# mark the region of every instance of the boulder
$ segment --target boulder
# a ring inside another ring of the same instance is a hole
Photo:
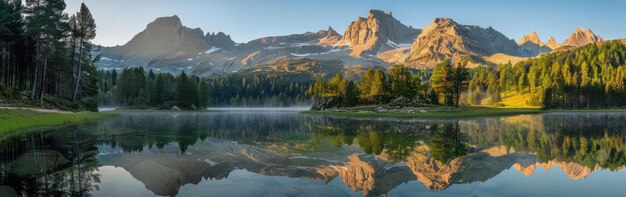
[[[180,111],[181,109],[179,107],[175,106],[170,109],[173,111]]]
[[[336,107],[338,102],[336,98],[332,97],[326,97],[322,98],[315,98],[312,105],[311,110],[316,111],[320,111],[329,109],[334,108]]]
[[[391,106],[405,107],[412,106],[412,101],[409,99],[405,97],[400,97],[391,101],[389,104]]]

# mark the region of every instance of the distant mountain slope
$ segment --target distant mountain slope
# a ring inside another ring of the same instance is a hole
[[[328,77],[344,73],[344,66],[341,61],[333,60],[316,60],[304,58],[294,58],[283,56],[274,59],[264,64],[255,65],[241,70],[236,75],[249,75],[249,76],[257,74],[267,75],[288,76],[292,76],[294,81],[307,81],[314,80],[316,76],[324,77]]]

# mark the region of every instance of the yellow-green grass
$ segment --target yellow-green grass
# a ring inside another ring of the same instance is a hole
[[[488,107],[499,108],[519,108],[534,109],[538,109],[541,107],[537,106],[532,106],[528,105],[530,98],[531,100],[531,95],[529,94],[521,94],[516,91],[510,91],[502,94],[502,101],[497,104],[493,106],[488,106]],[[488,97],[481,101],[482,105],[480,106],[484,106],[487,107],[487,105],[489,103],[490,97]]]
[[[53,126],[77,123],[83,121],[93,120],[106,118],[115,116],[117,113],[105,112],[97,113],[93,112],[79,113],[70,113],[66,114],[56,113],[43,113],[32,110],[22,109],[0,109],[0,134],[16,130],[32,128],[48,126]]]
[[[478,107],[464,107],[460,108],[450,108],[447,110],[443,110],[437,109],[436,111],[426,112],[417,112],[413,113],[401,112],[369,112],[365,111],[355,112],[344,112],[322,111],[307,111],[302,113],[308,114],[321,115],[369,118],[395,118],[418,119],[457,119],[483,117],[504,116],[520,115],[523,114],[533,114],[542,113],[543,111],[539,109],[527,108],[500,108]]]

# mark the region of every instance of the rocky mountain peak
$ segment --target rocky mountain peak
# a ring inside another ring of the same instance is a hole
[[[147,25],[146,30],[153,29],[157,29],[166,27],[169,28],[171,27],[180,28],[183,26],[180,18],[176,15],[168,17],[160,17],[156,19],[152,22]]]
[[[429,68],[445,59],[451,59],[455,63],[467,57],[475,57],[488,56],[497,53],[502,53],[510,55],[520,55],[520,48],[514,41],[508,38],[501,33],[492,28],[484,28],[476,26],[465,25],[461,25],[449,18],[437,18],[423,30],[412,45],[406,64],[412,67],[419,68]]]
[[[205,38],[202,30],[198,28],[193,29],[183,26],[181,20],[177,15],[169,17],[163,17],[159,18],[147,25],[146,29],[138,34],[125,45],[117,47],[111,51],[111,56],[131,56],[139,59],[148,60],[152,60],[156,58],[174,58],[184,56],[183,54],[197,54],[197,52],[204,50],[210,46]]]
[[[550,47],[548,48],[555,49],[561,47],[561,46],[562,45],[557,42],[556,41],[554,37],[550,37],[550,39],[548,41],[545,46]]]
[[[333,45],[340,41],[342,37],[339,33],[337,33],[330,25],[326,31],[321,30],[320,33],[326,36],[322,37],[318,43],[318,44],[325,45]]]
[[[529,33],[519,40],[518,44],[520,47],[521,51],[520,51],[522,56],[528,57],[532,57],[536,56],[540,54],[550,53],[553,49],[549,47],[546,46],[545,43],[540,40],[538,35],[537,33],[533,31],[533,32]]]
[[[340,34],[334,30],[331,26],[329,26],[326,32],[327,34],[327,36],[335,36],[339,35],[340,37]]]
[[[457,23],[453,20],[450,18],[436,18],[429,26],[429,27],[433,26],[437,27],[454,26],[458,26],[458,23]]]
[[[526,35],[521,39],[520,39],[518,43],[519,45],[523,45],[527,43],[532,43],[539,46],[543,46],[544,44],[539,38],[538,34],[536,32],[532,31],[530,34]]]
[[[603,39],[595,34],[589,29],[577,28],[570,36],[569,38],[564,41],[563,46],[578,47],[593,43],[603,42]]]
[[[230,35],[228,35],[222,32],[218,32],[216,35],[215,33],[209,34],[208,32],[206,36],[205,36],[207,40],[211,46],[223,49],[228,49],[234,47],[235,43],[231,38]]]
[[[339,41],[338,45],[349,45],[352,51],[351,56],[361,56],[365,54],[374,55],[384,51],[400,48],[399,44],[406,43],[410,43],[418,36],[421,31],[417,29],[410,28],[403,24],[393,17],[391,13],[386,13],[380,10],[370,10],[368,14],[367,18],[359,17],[349,25],[341,41]]]
[[[459,28],[461,25],[449,18],[437,18],[432,22],[425,28],[420,36],[425,35],[436,33],[439,33],[451,35],[458,35],[460,30]]]
[[[393,17],[390,11],[388,14],[381,10],[377,10],[373,9],[368,12],[368,16],[367,19],[370,20],[376,18],[380,18]]]

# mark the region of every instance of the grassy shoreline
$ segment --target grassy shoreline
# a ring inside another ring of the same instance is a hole
[[[74,113],[45,113],[27,109],[0,109],[0,134],[4,134],[11,131],[48,126],[54,126],[72,124],[78,123],[84,121],[95,120],[113,117],[117,115],[115,112],[102,112],[98,113],[94,112]]]
[[[585,112],[626,112],[626,109],[593,109],[571,110],[545,110],[534,108],[500,108],[478,107],[463,107],[465,108],[453,109],[449,111],[421,112],[414,113],[398,112],[379,112],[361,111],[357,112],[351,111],[346,112],[330,111],[305,111],[300,113],[306,114],[317,115],[365,118],[391,118],[414,119],[457,119],[476,118],[489,117],[510,116],[532,114],[559,113],[564,112],[562,113],[572,112],[576,113]]]

